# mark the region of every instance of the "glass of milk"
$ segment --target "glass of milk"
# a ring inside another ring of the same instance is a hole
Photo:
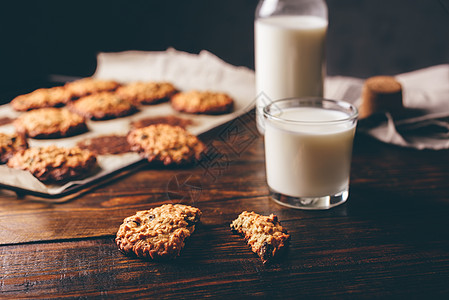
[[[308,209],[329,209],[345,202],[349,194],[349,184],[352,149],[358,113],[356,107],[347,102],[330,100],[321,98],[290,98],[276,101],[264,107],[263,113],[265,128],[265,153],[267,182],[273,199],[280,204],[293,208]]]
[[[261,0],[257,6],[254,26],[255,34],[255,69],[257,104],[256,116],[258,129],[263,135],[263,107],[273,100],[294,97],[323,97],[324,78],[326,73],[325,64],[325,44],[328,25],[328,13],[326,3],[322,0]]]

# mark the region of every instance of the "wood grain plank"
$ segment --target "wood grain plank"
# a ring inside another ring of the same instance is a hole
[[[103,185],[69,202],[58,204],[36,202],[27,197],[19,199],[8,191],[0,191],[0,298],[113,298],[124,299],[147,298],[244,298],[249,297],[272,298],[323,297],[332,298],[418,298],[439,297],[449,294],[449,241],[448,237],[449,219],[449,180],[449,151],[414,151],[385,145],[366,137],[356,136],[352,167],[350,197],[346,204],[327,211],[305,211],[288,209],[273,202],[269,197],[265,179],[262,136],[251,140],[250,146],[240,152],[230,147],[229,140],[220,138],[221,128],[207,135],[217,158],[227,156],[225,160],[210,159],[207,165],[197,165],[189,169],[155,169],[148,167],[112,183]],[[148,261],[126,256],[119,251],[114,241],[115,232],[125,216],[166,203],[183,203],[199,207],[203,212],[202,222],[175,261]],[[230,231],[229,224],[242,210],[252,210],[262,214],[276,213],[292,237],[287,253],[271,264],[264,266],[256,255],[252,253],[242,238]]]
[[[415,220],[411,218],[399,228],[391,230],[392,221],[377,225],[371,220],[352,221],[347,218],[309,218],[302,221],[300,227],[297,220],[283,222],[293,236],[287,255],[265,267],[249,249],[240,236],[232,234],[226,223],[221,226],[202,224],[188,242],[180,257],[173,261],[147,261],[123,255],[117,248],[112,237],[97,238],[88,240],[4,246],[0,247],[0,259],[2,263],[1,288],[2,295],[9,297],[24,296],[30,297],[66,295],[76,297],[80,296],[129,298],[139,296],[164,298],[229,297],[261,296],[266,297],[289,297],[319,295],[333,297],[348,295],[355,297],[387,291],[390,296],[415,296],[449,292],[445,279],[449,274],[448,241],[443,242],[440,235],[419,236],[413,240],[401,237],[406,227],[411,227]],[[434,226],[448,226],[447,221],[441,218]]]
[[[55,204],[34,202],[27,198],[17,199],[14,194],[2,192],[0,201],[0,244],[6,244],[100,236],[114,234],[123,218],[138,211],[166,203],[181,203],[195,205],[204,211],[203,221],[209,225],[231,220],[243,210],[253,210],[263,214],[277,213],[282,220],[303,217],[347,215],[349,213],[364,216],[379,212],[388,214],[392,211],[402,213],[434,209],[443,206],[446,211],[449,203],[446,192],[449,188],[448,174],[449,156],[443,152],[417,152],[384,145],[362,137],[356,138],[351,180],[351,194],[347,204],[327,212],[305,212],[286,209],[274,203],[269,199],[265,176],[263,153],[263,138],[259,136],[251,141],[250,147],[238,153],[227,144],[228,140],[218,138],[222,129],[217,129],[217,136],[209,141],[218,153],[229,155],[230,159],[223,170],[216,170],[216,161],[208,161],[209,165],[183,169],[179,168],[163,169],[144,168],[136,173],[100,187],[81,197],[62,204]],[[182,183],[188,177],[190,185],[174,184],[177,180]],[[212,175],[206,175],[206,168]],[[193,192],[191,186],[196,186]]]

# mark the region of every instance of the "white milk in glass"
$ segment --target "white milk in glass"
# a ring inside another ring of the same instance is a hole
[[[263,122],[262,113],[263,107],[271,101],[290,97],[323,96],[323,85],[325,73],[325,42],[328,23],[326,19],[315,16],[295,16],[283,15],[256,19],[255,25],[255,59],[256,81],[256,90],[258,97],[258,120]],[[261,97],[262,93],[266,97]]]
[[[341,111],[310,107],[285,108],[275,116],[292,122],[269,119],[265,121],[265,148],[267,179],[269,187],[276,192],[293,197],[320,197],[337,194],[348,189],[353,139],[355,131],[355,123],[331,121],[346,119],[350,116]]]

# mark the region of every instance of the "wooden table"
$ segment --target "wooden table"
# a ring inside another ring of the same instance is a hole
[[[258,135],[251,115],[245,115],[201,137],[209,146],[208,157],[199,165],[186,169],[153,169],[145,165],[138,171],[97,187],[74,199],[63,203],[39,202],[28,196],[19,198],[10,191],[0,190],[0,264],[0,298],[48,298],[55,297],[120,298],[240,298],[250,296],[273,298],[328,297],[337,298],[370,298],[401,297],[426,298],[449,294],[449,151],[416,151],[383,144],[360,134],[356,135],[351,176],[350,197],[346,204],[327,211],[306,211],[287,209],[270,200],[265,179],[263,138]],[[173,261],[155,262],[125,256],[118,249],[114,241],[115,234],[123,219],[139,210],[147,209],[165,203],[183,203],[198,206],[203,212],[202,223],[187,243],[179,258]],[[275,213],[292,235],[288,253],[272,264],[264,266],[258,257],[251,252],[240,236],[232,234],[228,224],[244,210],[265,214]]]

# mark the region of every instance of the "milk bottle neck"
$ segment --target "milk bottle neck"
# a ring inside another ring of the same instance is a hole
[[[301,16],[299,15],[310,16],[315,16],[328,20],[328,13],[327,6],[324,0],[261,0],[258,5],[256,11],[255,15],[256,19],[261,18],[270,17],[268,16],[294,15]]]

